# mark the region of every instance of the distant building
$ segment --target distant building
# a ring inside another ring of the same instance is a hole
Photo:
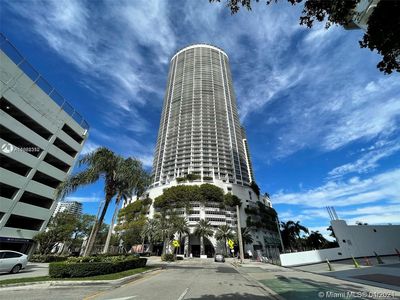
[[[356,6],[354,10],[355,13],[350,23],[344,28],[348,29],[362,29],[366,31],[368,27],[368,21],[370,16],[376,7],[380,0],[360,0],[360,1]]]
[[[0,34],[0,182],[0,249],[8,249],[28,253],[32,250],[33,238],[39,232],[44,230],[57,205],[55,197],[55,189],[72,171],[74,165],[88,135],[88,125],[82,117],[29,63],[7,39],[4,35]]]
[[[82,213],[82,203],[75,201],[60,201],[62,202],[58,202],[53,214],[53,217],[57,215],[58,213],[63,212],[67,212],[71,214],[77,215],[81,215]]]

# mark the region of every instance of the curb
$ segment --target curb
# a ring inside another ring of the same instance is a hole
[[[242,276],[247,280],[257,285],[265,294],[267,296],[271,297],[276,300],[285,300],[285,298],[281,297],[281,296],[271,289],[267,287],[254,278],[250,275],[246,274],[244,274],[237,268],[241,265],[236,266],[235,264],[231,263],[231,264],[239,273]]]
[[[0,285],[0,290],[7,288],[24,287],[29,288],[27,289],[38,288],[58,287],[67,286],[76,286],[99,285],[121,285],[126,283],[132,281],[142,278],[146,274],[157,271],[161,270],[164,268],[159,267],[140,273],[132,275],[118,279],[112,280],[97,280],[67,281],[69,280],[61,281],[63,280],[53,281],[55,280],[47,281],[32,282],[8,284]]]

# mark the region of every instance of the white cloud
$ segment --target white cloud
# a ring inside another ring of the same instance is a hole
[[[366,154],[364,154],[354,162],[348,163],[335,168],[328,173],[331,178],[335,178],[351,173],[365,173],[376,168],[378,166],[378,162],[383,159],[392,155],[400,150],[400,143],[397,139],[389,142],[385,141],[380,141],[376,143],[367,150],[361,151]]]
[[[168,4],[163,1],[129,1],[94,3],[74,0],[68,1],[44,1],[38,6],[28,2],[14,1],[6,3],[14,12],[29,21],[34,32],[46,42],[48,46],[67,61],[77,67],[85,76],[77,80],[111,102],[113,106],[109,107],[108,112],[119,112],[120,118],[116,120],[121,125],[129,121],[133,130],[143,132],[145,128],[146,120],[135,110],[136,106],[142,107],[151,100],[143,96],[143,92],[158,93],[163,87],[163,82],[157,79],[158,74],[149,68],[163,69],[169,57],[175,49],[175,37],[168,18]],[[143,57],[148,54],[145,48],[154,50],[157,55],[154,60],[147,60]],[[140,128],[135,130],[135,124]]]
[[[82,151],[81,150],[80,155],[84,155],[89,153],[95,150],[100,147],[100,145],[89,140],[87,140],[84,145]]]
[[[342,181],[337,182],[333,181],[329,181],[325,184],[316,188],[296,193],[289,193],[281,192],[272,195],[271,199],[274,205],[278,204],[301,205],[308,207],[321,208],[326,206],[343,207],[377,202],[384,200],[400,200],[400,169],[395,169],[363,180],[354,178],[346,182]]]

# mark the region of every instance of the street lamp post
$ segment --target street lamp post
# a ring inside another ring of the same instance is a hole
[[[240,218],[240,214],[239,205],[236,206],[237,218],[238,236],[239,246],[240,262],[243,263],[244,259],[243,245],[242,238],[241,227]]]

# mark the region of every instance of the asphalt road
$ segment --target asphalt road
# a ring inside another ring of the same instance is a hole
[[[0,289],[0,299],[22,299],[26,300],[37,299],[81,299],[90,300],[94,299],[121,300],[154,300],[158,299],[163,300],[202,300],[215,299],[250,300],[273,299],[265,295],[267,294],[254,281],[250,281],[237,272],[229,263],[215,263],[210,260],[193,263],[193,261],[167,265],[166,269],[153,272],[140,279],[118,287],[113,287],[100,285],[96,286],[74,287],[54,287],[27,289],[18,290],[9,288],[4,289]]]

